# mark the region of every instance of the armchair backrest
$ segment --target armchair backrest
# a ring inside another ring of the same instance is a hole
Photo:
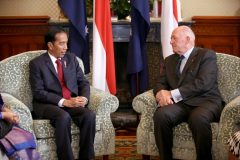
[[[0,62],[0,92],[12,94],[11,95],[23,102],[32,112],[32,94],[29,81],[29,62],[36,57],[46,52],[46,50],[35,50],[37,51],[32,51],[24,52],[14,56],[12,56],[1,61]],[[81,59],[78,58],[79,63],[84,73],[84,67]]]
[[[240,58],[235,56],[230,55],[221,53],[217,53],[217,57],[218,73],[218,83],[219,89],[223,98],[223,100],[227,103],[228,103],[232,100],[238,96],[240,96]]]

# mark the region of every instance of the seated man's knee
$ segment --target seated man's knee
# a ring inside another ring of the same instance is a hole
[[[210,126],[210,121],[209,123],[208,118],[202,115],[193,115],[189,117],[188,122],[189,125],[192,130],[195,128],[197,130],[201,128],[205,128]]]
[[[95,112],[92,111],[88,109],[85,109],[83,113],[80,117],[81,117],[81,119],[85,120],[83,121],[95,122],[96,118],[96,116]]]
[[[86,114],[87,115],[85,115],[88,120],[90,121],[94,121],[94,123],[96,119],[96,115],[95,112],[89,110]]]
[[[167,112],[164,112],[166,111],[160,108],[156,110],[153,117],[154,123],[159,123],[157,124],[161,123],[165,123],[169,118],[169,116]]]
[[[57,123],[61,123],[61,125],[65,125],[63,124],[67,125],[71,124],[71,117],[68,112],[60,112],[62,113],[58,115],[56,119]]]

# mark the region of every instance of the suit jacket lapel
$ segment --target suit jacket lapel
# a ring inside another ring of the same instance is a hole
[[[53,64],[47,52],[44,57],[45,57],[45,62],[50,71],[52,72],[54,76],[58,79],[58,76],[55,69]]]
[[[69,76],[72,76],[68,74],[71,74],[69,70],[69,63],[67,58],[65,57],[64,56],[61,60],[62,64],[64,79],[67,86],[67,82],[69,81],[67,81]]]
[[[197,55],[197,52],[195,48],[194,48],[187,61],[185,65],[179,80],[179,83],[178,84],[180,85],[183,79],[187,72],[187,71],[191,65],[193,63],[194,63],[196,55]]]

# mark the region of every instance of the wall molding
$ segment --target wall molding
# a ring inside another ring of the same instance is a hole
[[[48,24],[50,17],[46,16],[0,16],[0,60],[22,52],[32,50],[44,49],[46,48],[44,42],[44,35],[47,33],[49,25]]]
[[[240,16],[195,16],[191,18],[194,23],[193,22],[192,28],[194,32],[196,35],[196,45],[202,47],[208,48],[213,50],[217,52],[221,52],[234,55],[240,57]]]

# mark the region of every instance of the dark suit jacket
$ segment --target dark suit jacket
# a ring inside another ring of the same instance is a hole
[[[154,90],[154,94],[163,89],[168,90],[172,90],[178,88],[183,98],[183,102],[189,105],[194,106],[201,106],[207,102],[211,102],[215,103],[221,107],[222,99],[219,90],[218,91],[217,74],[216,53],[210,50],[201,48],[194,48],[188,59],[179,79],[176,74],[176,67],[179,55],[175,54],[169,56],[165,59],[163,72],[160,76],[160,78]]]
[[[45,53],[32,60],[29,65],[30,69],[30,82],[33,95],[33,100],[34,102],[43,103],[48,103],[56,105],[58,105],[58,103],[62,98],[62,91],[60,83],[56,71],[52,62],[48,54],[49,53]],[[76,55],[74,55],[70,53],[66,53],[64,57],[61,59],[63,66],[63,71],[65,82],[67,87],[71,92],[73,97],[74,96],[83,96],[87,98],[89,101],[90,92],[90,88],[89,83],[85,78],[83,73],[75,56]]]

